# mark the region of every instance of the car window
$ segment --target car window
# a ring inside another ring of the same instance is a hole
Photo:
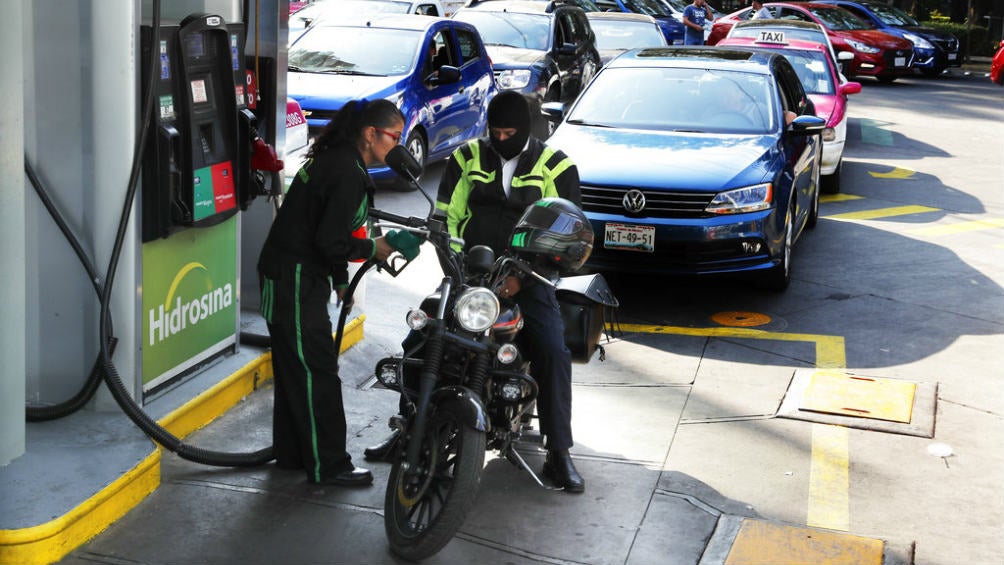
[[[782,51],[791,64],[805,92],[811,94],[833,95],[835,91],[834,83],[826,59],[829,55],[820,51],[806,51],[786,49]]]
[[[627,49],[646,47],[665,46],[666,42],[662,33],[655,24],[644,22],[632,22],[601,20],[590,20],[591,27],[596,37],[596,45],[598,49],[606,50]]]
[[[818,7],[807,7],[806,9],[822,22],[828,28],[839,31],[854,30],[873,29],[874,26],[851,13],[851,12],[839,8],[831,7],[824,8]]]
[[[423,72],[423,77],[427,77],[436,72],[444,65],[448,65],[455,66],[452,44],[448,35],[444,30],[436,32],[429,41],[425,53],[425,68]]]
[[[408,74],[415,63],[415,53],[423,36],[421,32],[408,30],[313,26],[289,49],[288,63],[291,70],[307,72],[376,75],[384,76]],[[387,49],[386,45],[394,45],[396,49]]]
[[[498,45],[539,50],[545,50],[549,47],[547,43],[551,35],[550,27],[551,19],[548,15],[507,12],[497,12],[474,10],[459,11],[453,18],[472,24],[478,31],[486,45]]]
[[[465,65],[480,58],[481,54],[478,37],[476,33],[465,29],[455,29],[459,46],[460,54],[462,60],[459,64]]]
[[[812,113],[808,111],[808,100],[802,88],[799,78],[790,64],[786,59],[778,59],[775,65],[775,71],[781,96],[782,108],[785,111],[791,111],[798,115]]]
[[[649,15],[655,17],[663,17],[672,16],[673,14],[670,8],[660,0],[624,0],[624,4],[631,12]]]
[[[812,22],[813,20],[806,14],[799,10],[788,8],[780,8],[778,15],[778,19]]]
[[[774,100],[768,76],[754,73],[700,69],[623,67],[607,69],[598,74],[587,89],[579,97],[568,116],[569,123],[653,130],[761,134],[772,129]],[[611,104],[610,100],[618,100],[619,104]]]
[[[419,4],[415,9],[414,13],[418,15],[437,16],[442,15],[439,14],[435,4]]]
[[[888,5],[873,4],[869,4],[868,7],[871,11],[879,20],[888,25],[900,27],[907,26],[918,26],[921,24],[908,13],[896,7]]]

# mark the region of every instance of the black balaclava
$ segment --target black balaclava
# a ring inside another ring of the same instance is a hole
[[[502,91],[492,99],[488,107],[487,118],[489,128],[515,128],[518,132],[513,136],[503,141],[490,136],[490,144],[506,161],[515,157],[524,149],[530,134],[530,124],[531,120],[529,106],[524,96],[517,91]]]

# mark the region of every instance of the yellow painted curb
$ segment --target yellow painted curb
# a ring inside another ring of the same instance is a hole
[[[128,512],[159,486],[160,476],[161,448],[157,445],[153,452],[128,472],[61,517],[37,526],[13,530],[0,530],[0,565],[46,565],[56,562],[101,532]],[[273,376],[271,352],[266,352],[240,369],[161,419],[157,423],[177,437],[182,438],[216,419]],[[362,340],[365,314],[346,322],[340,352],[344,351]]]
[[[0,530],[0,563],[15,565],[45,565],[57,561],[98,534],[124,515],[159,486],[161,451],[157,449],[125,474],[63,516],[42,525],[16,530]]]

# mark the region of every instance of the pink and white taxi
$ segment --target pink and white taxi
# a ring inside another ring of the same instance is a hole
[[[827,46],[821,43],[787,38],[782,31],[765,30],[756,37],[730,37],[722,40],[716,45],[725,45],[769,48],[782,50],[800,78],[803,88],[813,103],[816,115],[826,120],[826,127],[823,133],[823,145],[821,169],[823,192],[832,194],[840,192],[840,176],[847,124],[847,96],[861,91],[860,83],[846,81],[833,59]]]

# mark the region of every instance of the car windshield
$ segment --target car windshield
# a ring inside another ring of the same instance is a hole
[[[618,67],[602,70],[581,95],[567,117],[568,123],[600,127],[619,127],[635,129],[713,133],[763,134],[774,130],[776,122],[773,109],[776,105],[770,76],[744,72],[682,68],[648,68]]]
[[[661,0],[623,0],[625,6],[631,12],[643,14],[655,17],[669,17],[673,15],[673,11]]]
[[[910,26],[920,26],[919,22],[910,15],[902,10],[893,6],[874,4],[868,4],[867,6],[871,12],[873,12],[878,19],[887,25],[899,27]]]
[[[601,50],[631,49],[641,47],[648,47],[665,46],[666,42],[662,33],[654,24],[643,22],[632,22],[590,19],[590,25],[596,36],[596,47]]]
[[[486,45],[497,45],[538,50],[548,50],[548,40],[551,36],[550,29],[551,18],[547,15],[509,12],[497,12],[471,10],[458,12],[453,18],[473,24],[478,31]]]
[[[806,9],[822,22],[829,29],[838,31],[871,29],[874,27],[852,13],[844,9],[835,7],[829,8],[815,7],[811,7]]]
[[[819,51],[809,51],[785,49],[783,53],[791,64],[799,78],[805,92],[809,94],[833,95],[835,91],[833,78],[828,69],[825,52]]]
[[[410,30],[357,27],[312,27],[289,49],[288,62],[291,71],[322,73],[352,74],[386,76],[407,74],[412,68],[419,42],[423,36],[422,32]],[[395,49],[388,49],[387,45],[393,45]]]

